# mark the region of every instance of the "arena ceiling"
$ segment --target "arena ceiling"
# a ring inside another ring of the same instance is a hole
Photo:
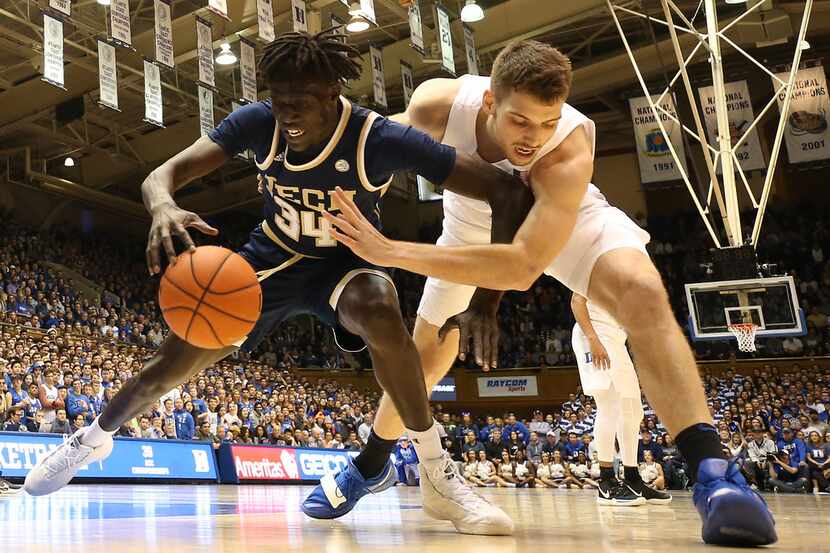
[[[118,49],[118,65],[120,113],[98,106],[98,67],[96,39],[106,37],[107,10],[94,0],[75,0],[72,5],[72,15],[65,24],[65,92],[41,81],[43,23],[41,13],[45,0],[0,0],[0,158],[10,160],[1,167],[8,181],[92,203],[133,218],[144,218],[138,187],[147,173],[198,137],[198,116],[195,17],[199,14],[214,21],[213,37],[216,50],[223,39],[230,41],[238,54],[238,37],[256,37],[257,27],[256,0],[228,0],[230,21],[210,16],[202,1],[172,0],[175,71],[162,72],[165,129],[144,122],[143,58],[153,56],[154,25],[152,0],[130,0],[134,52]],[[515,37],[532,38],[550,42],[570,55],[576,68],[571,102],[594,118],[607,132],[629,133],[630,123],[625,98],[637,93],[633,73],[604,0],[478,0],[486,11],[486,19],[473,25],[482,73],[487,72],[500,48]],[[374,0],[379,26],[348,38],[366,54],[370,44],[383,46],[390,111],[399,111],[403,106],[398,59],[412,63],[417,81],[441,74],[440,64],[426,62],[410,47],[406,0]],[[257,205],[251,165],[234,160],[219,172],[189,186],[180,196],[182,204],[208,214]],[[674,58],[665,28],[625,13],[621,24],[633,45],[646,78],[659,79]],[[239,96],[238,65],[216,67],[215,117],[217,122],[229,112],[231,101]],[[830,30],[830,0],[815,2],[809,38],[827,35]],[[452,17],[458,73],[464,72],[463,42],[458,15],[463,1],[443,0]],[[67,124],[57,124],[54,107],[64,101],[83,98],[85,115]],[[347,8],[338,0],[311,0],[306,3],[327,22],[331,13],[348,20]],[[371,73],[366,67],[362,79],[352,85],[348,95],[366,104],[371,94]],[[277,33],[290,30],[289,0],[273,0]],[[613,3],[663,17],[657,0],[617,0]],[[775,1],[775,6],[791,17],[797,30],[804,1]],[[426,44],[434,42],[432,1],[422,0]],[[742,6],[727,6],[718,0],[724,21],[741,14]],[[698,1],[678,2],[689,16],[695,11]],[[821,54],[827,40],[813,40],[813,57]],[[65,168],[62,161],[69,154],[78,160],[75,167]]]

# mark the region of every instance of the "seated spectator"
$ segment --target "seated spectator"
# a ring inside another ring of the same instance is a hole
[[[86,426],[86,419],[83,414],[79,413],[74,418],[71,430],[72,430],[71,434],[74,434],[74,432]]]
[[[577,458],[569,464],[569,469],[572,476],[580,488],[590,488],[594,489],[598,488],[598,482],[591,477],[591,470],[588,463],[584,449],[583,451],[579,451]]]
[[[492,431],[489,441],[486,443],[485,448],[487,458],[495,464],[500,462],[502,452],[508,448],[502,438],[502,433],[500,429],[494,428]]]
[[[515,430],[510,432],[509,436],[509,440],[506,442],[505,446],[511,458],[514,459],[520,451],[525,451],[525,446],[524,442],[520,439],[519,434]]]
[[[503,486],[508,487],[516,487],[517,481],[514,471],[514,466],[509,453],[508,450],[503,450],[501,454],[501,458],[497,469],[498,475],[502,481],[501,485],[499,487]]]
[[[70,435],[74,432],[68,419],[66,409],[60,408],[56,412],[56,418],[51,424],[48,432],[55,434],[59,434]]]
[[[461,470],[463,478],[469,483],[478,487],[484,487],[485,485],[478,477],[478,453],[470,448],[466,453],[464,462]]]
[[[552,456],[555,451],[559,450],[559,437],[555,431],[549,431],[546,436],[545,442],[542,448],[543,452],[547,452]]]
[[[585,446],[574,431],[568,434],[568,442],[565,446],[565,460],[569,463],[577,460],[579,453],[587,453]]]
[[[534,463],[529,460],[525,457],[524,452],[520,450],[517,454],[513,464],[513,470],[516,481],[516,486],[520,488],[525,487],[535,487],[535,468]]]
[[[485,451],[479,451],[478,454],[477,473],[478,485],[483,487],[486,486],[509,487],[507,483],[498,476],[495,465],[492,461],[488,459]]]
[[[644,462],[640,463],[638,468],[641,478],[645,484],[652,487],[657,490],[666,490],[665,478],[662,466],[656,462],[650,449],[644,449]]]
[[[27,430],[26,425],[22,422],[23,416],[23,408],[13,408],[9,413],[8,419],[3,426],[3,430],[9,432],[26,432]]]
[[[650,451],[654,460],[659,463],[663,461],[663,451],[661,447],[653,441],[652,434],[648,429],[644,429],[641,433],[641,439],[638,445],[638,463],[645,462],[644,451]]]
[[[769,477],[769,483],[774,492],[797,493],[806,493],[808,486],[808,479],[802,473],[797,463],[793,463],[788,450],[784,449],[770,456]]]
[[[828,476],[830,476],[830,444],[825,443],[822,439],[821,434],[815,430],[810,432],[806,448],[807,452],[806,457],[810,479],[814,493],[830,491],[828,483]]]
[[[535,431],[531,431],[530,438],[526,450],[526,454],[529,461],[535,465],[541,462],[541,455],[544,445],[539,438],[539,434]]]

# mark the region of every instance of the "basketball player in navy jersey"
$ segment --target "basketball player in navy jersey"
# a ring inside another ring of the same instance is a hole
[[[447,188],[473,194],[492,203],[497,211],[510,200],[502,195],[522,183],[515,177],[431,139],[428,135],[384,118],[341,97],[342,84],[360,75],[356,48],[342,43],[331,30],[312,36],[305,33],[286,33],[266,48],[259,70],[270,90],[271,100],[250,104],[230,114],[217,128],[151,173],[142,186],[145,205],[153,217],[147,249],[147,261],[151,275],[161,273],[160,248],[176,263],[175,236],[189,249],[195,248],[187,227],[212,235],[218,233],[198,216],[175,205],[174,192],[196,178],[215,170],[245,149],[254,151],[264,202],[265,220],[254,230],[239,253],[258,271],[263,291],[262,316],[241,347],[249,352],[286,317],[309,312],[334,328],[338,346],[354,352],[368,346],[377,379],[397,408],[420,458],[438,476],[432,484],[440,493],[425,510],[453,522],[461,532],[480,534],[511,534],[514,524],[507,515],[472,492],[457,475],[455,465],[442,448],[435,421],[431,417],[420,359],[402,318],[394,285],[385,269],[363,260],[332,239],[330,223],[322,214],[340,209],[334,191],[337,185],[373,225],[379,225],[379,202],[396,171],[413,171]],[[147,408],[163,394],[237,349],[206,350],[190,345],[171,333],[140,374],[128,381],[91,426],[83,428],[41,460],[26,478],[25,489],[34,496],[50,493],[66,485],[80,467],[108,456],[113,448],[112,434],[125,422]],[[365,457],[334,477],[323,478],[319,490],[303,503],[303,512],[318,519],[342,516],[365,494],[381,491],[395,484],[396,471],[388,456]],[[451,502],[455,507],[448,511],[441,502]],[[369,443],[381,441],[372,433]]]
[[[533,191],[535,203],[512,241],[507,244],[489,244],[487,206],[452,191],[444,196],[444,231],[437,245],[417,244],[388,240],[342,197],[340,215],[326,215],[337,228],[334,236],[364,258],[378,264],[397,267],[428,276],[414,332],[426,373],[437,381],[449,367],[457,350],[457,335],[441,343],[439,330],[448,318],[467,307],[483,321],[495,320],[495,303],[475,305],[474,286],[496,290],[525,289],[546,273],[607,311],[624,329],[637,359],[640,379],[650,402],[673,435],[696,480],[693,499],[703,522],[702,537],[706,543],[729,545],[765,545],[777,541],[773,518],[762,498],[748,487],[736,464],[725,459],[707,405],[693,355],[671,309],[665,287],[645,248],[650,237],[623,213],[609,204],[598,188],[589,182],[593,172],[595,124],[566,102],[571,83],[570,61],[550,45],[521,39],[506,46],[494,61],[491,78],[468,75],[455,79],[434,79],[424,82],[415,91],[406,112],[398,119],[431,134],[434,138],[512,172],[518,171]],[[495,365],[494,332],[486,324],[475,357],[484,368]],[[387,436],[397,424],[390,401],[384,399],[374,422],[380,436]],[[430,492],[429,485],[422,486],[425,499]]]

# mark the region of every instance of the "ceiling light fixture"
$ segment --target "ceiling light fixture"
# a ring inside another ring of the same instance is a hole
[[[221,52],[216,56],[215,60],[217,64],[222,65],[230,65],[237,62],[237,58],[231,50],[231,45],[227,42],[223,42],[220,46]]]
[[[369,22],[363,17],[360,15],[353,15],[347,24],[346,29],[348,32],[355,33],[366,31],[370,26]]]
[[[470,23],[480,21],[485,17],[483,8],[477,4],[475,0],[466,0],[466,3],[462,10],[460,15],[463,22]]]
[[[65,158],[64,162],[64,166],[67,167],[74,167],[75,165],[75,159],[70,156],[69,156]]]
[[[97,3],[104,6],[108,6],[111,4],[111,0],[97,0]]]

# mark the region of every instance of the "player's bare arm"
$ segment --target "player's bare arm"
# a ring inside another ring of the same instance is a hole
[[[530,182],[535,202],[523,224],[510,244],[446,247],[389,240],[368,223],[343,193],[338,196],[344,208],[339,216],[327,216],[336,228],[332,235],[360,256],[377,264],[398,267],[413,272],[446,280],[494,289],[527,289],[565,246],[573,230],[581,203],[593,171],[593,161],[590,142],[584,131],[576,130],[561,145],[534,165],[530,175]]]
[[[573,292],[571,302],[571,309],[576,321],[580,328],[587,338],[590,346],[592,361],[595,368],[602,370],[610,369],[610,360],[607,351],[601,342],[591,322],[589,312],[587,306],[587,299],[579,294]]]
[[[201,137],[190,146],[170,159],[150,173],[142,185],[142,194],[145,207],[153,217],[149,234],[146,255],[148,270],[151,275],[159,273],[161,269],[159,250],[162,245],[170,262],[174,263],[177,257],[172,238],[176,235],[188,250],[195,249],[195,245],[186,228],[195,228],[208,235],[215,235],[219,232],[209,225],[197,214],[180,208],[173,198],[175,191],[183,187],[195,179],[205,175],[219,168],[228,160],[228,156],[221,147],[206,137]]]
[[[478,288],[472,298],[467,310],[447,320],[438,333],[441,340],[450,329],[456,328],[460,331],[459,358],[464,361],[472,338],[475,362],[485,370],[497,366],[499,331],[497,321],[497,312],[503,291]],[[438,142],[443,139],[452,106],[460,87],[460,81],[456,79],[430,79],[421,84],[414,92],[406,112],[389,117],[395,121],[412,126],[428,134]],[[516,187],[500,187],[489,190],[483,187],[482,194],[488,198],[493,214],[491,243],[510,243],[529,211],[533,198],[527,186]],[[467,184],[487,187],[487,181],[475,179]],[[452,183],[444,186],[452,190]]]

